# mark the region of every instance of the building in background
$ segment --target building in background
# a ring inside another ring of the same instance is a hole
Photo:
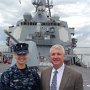
[[[0,63],[6,63],[4,64],[9,63],[11,62],[11,58],[10,53],[8,50],[8,45],[7,47],[6,43],[2,43],[1,45],[0,43]]]

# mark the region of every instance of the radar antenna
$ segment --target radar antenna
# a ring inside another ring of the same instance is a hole
[[[21,0],[19,0],[20,5],[21,4]]]
[[[49,12],[49,17],[51,17],[51,12],[50,8],[51,6],[49,0],[47,0],[47,5]],[[52,5],[52,7],[53,7],[53,6]]]
[[[53,7],[52,2],[51,0],[51,2],[48,0],[33,0],[32,3],[35,7],[36,9],[36,13],[38,11],[39,7],[40,7],[44,8],[42,7],[48,8],[48,16],[51,17],[51,10],[49,10]]]

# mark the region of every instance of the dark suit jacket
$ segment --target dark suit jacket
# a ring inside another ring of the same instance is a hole
[[[82,75],[78,72],[72,69],[67,66],[65,66],[64,72],[62,77],[60,85],[59,90],[83,90],[83,82]],[[52,69],[52,68],[53,67],[49,68],[41,72],[41,80],[42,86],[42,90],[50,90],[50,80]]]

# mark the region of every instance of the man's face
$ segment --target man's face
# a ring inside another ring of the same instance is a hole
[[[58,69],[58,68],[62,66],[64,59],[64,54],[61,48],[52,48],[51,52],[50,53],[50,58],[52,65],[53,63],[54,68]]]
[[[16,60],[16,64],[17,63],[20,65],[26,64],[26,60],[28,59],[29,55],[27,54],[18,54],[14,53],[14,56]]]

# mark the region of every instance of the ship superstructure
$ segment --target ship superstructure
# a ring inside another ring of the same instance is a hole
[[[59,16],[53,15],[51,15],[51,8],[53,8],[53,3],[48,0],[33,0],[32,3],[35,7],[36,8],[35,13],[35,15],[33,16],[29,13],[25,13],[22,20],[17,21],[17,24],[14,26],[9,26],[9,33],[19,41],[25,42],[29,42],[31,41],[35,42],[37,49],[40,62],[48,62],[49,60],[49,50],[52,45],[56,44],[60,44],[64,46],[65,50],[65,61],[67,64],[71,64],[76,62],[72,60],[75,58],[73,51],[73,50],[76,46],[77,40],[76,38],[71,38],[74,36],[75,32],[74,33],[74,28],[69,28],[67,22],[63,21],[61,21]],[[11,45],[15,43],[16,42],[14,42],[10,39],[10,35],[8,38],[7,36],[7,44],[10,48]],[[33,53],[34,55],[34,51],[32,51]]]

